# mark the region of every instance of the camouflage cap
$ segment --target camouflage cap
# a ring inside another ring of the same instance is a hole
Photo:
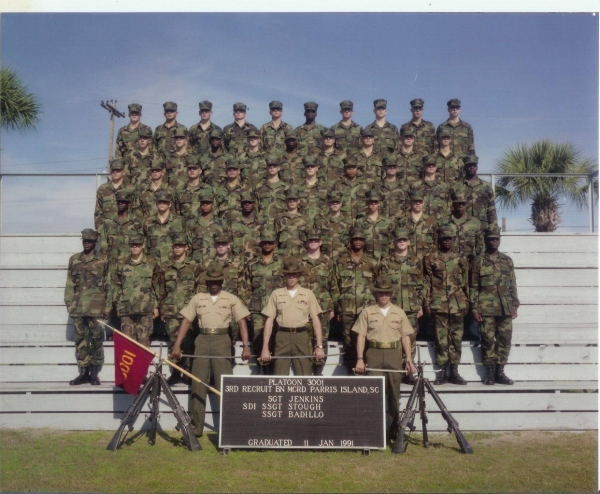
[[[212,110],[213,104],[209,101],[204,100],[204,101],[199,102],[199,110]]]
[[[418,189],[411,189],[409,193],[409,200],[414,201],[418,200],[423,201],[424,199],[424,194],[422,190]]]
[[[213,239],[215,243],[231,243],[231,239],[229,235],[225,232],[221,232],[214,235]]]
[[[110,169],[113,170],[124,170],[125,168],[125,161],[121,159],[113,159],[110,163]]]
[[[367,235],[365,231],[361,228],[355,225],[353,225],[350,230],[349,237],[351,239],[355,238],[359,238],[366,239]]]
[[[240,202],[250,202],[254,203],[256,202],[256,198],[252,192],[247,190],[244,190],[240,195]]]
[[[129,191],[128,190],[118,189],[115,194],[115,198],[117,202],[131,202],[131,196]]]
[[[269,228],[266,228],[261,232],[260,237],[260,242],[276,242],[277,238],[276,234],[273,230]]]
[[[362,129],[360,133],[361,137],[374,137],[374,131],[369,127]]]
[[[294,130],[296,129],[289,129],[285,131],[285,141],[295,139],[297,140],[297,132]]]
[[[437,159],[436,155],[430,154],[423,157],[422,162],[424,166],[431,165],[433,165],[437,166]]]
[[[298,258],[290,256],[283,259],[281,272],[284,274],[288,274],[301,273],[303,269]]]
[[[402,127],[400,131],[400,136],[403,137],[414,137],[415,135],[415,133],[411,125],[406,127]]]
[[[212,261],[208,266],[205,273],[204,278],[207,281],[223,281],[225,278],[222,266],[218,262]]]
[[[132,103],[128,105],[128,110],[130,113],[133,112],[140,112],[141,114],[142,109],[142,105],[137,103]]]
[[[163,170],[166,168],[166,164],[163,159],[157,158],[153,159],[150,166],[150,170]]]
[[[383,99],[375,99],[373,105],[374,103],[374,108],[383,107],[383,108],[387,108],[387,100]]]
[[[237,159],[233,158],[229,158],[226,162],[226,169],[239,169],[240,167],[240,165]]]
[[[348,160],[344,160],[343,165],[344,168],[353,167],[357,168],[356,167],[358,166],[356,161],[353,159],[346,159]]]
[[[449,225],[446,225],[441,227],[437,230],[438,237],[439,239],[448,238],[453,238],[457,235],[453,227]]]
[[[297,187],[293,186],[291,186],[286,190],[284,194],[286,199],[299,199],[300,195]]]
[[[315,102],[308,102],[304,103],[304,109],[305,111],[310,110],[318,110],[318,104]]]
[[[188,242],[185,236],[181,234],[174,234],[172,238],[172,245],[186,245],[189,243]]]
[[[82,230],[81,234],[82,236],[82,240],[97,241],[99,237],[99,235],[97,231],[93,229],[87,228],[83,230]]]
[[[463,158],[463,162],[465,166],[472,164],[478,165],[478,158],[477,156],[473,154],[470,154],[464,157]]]
[[[258,131],[254,129],[251,129],[246,132],[246,138],[252,138],[250,137],[256,138],[260,138],[260,135]]]
[[[136,244],[144,244],[145,239],[144,238],[142,235],[138,234],[132,234],[129,238],[129,245]]]
[[[178,126],[175,130],[173,136],[176,137],[183,137],[187,138],[188,136],[188,131],[186,127],[182,126]]]
[[[205,188],[200,190],[198,193],[198,200],[201,202],[208,202],[212,203],[214,200],[214,194],[212,188]]]
[[[319,162],[318,161],[314,155],[308,155],[303,158],[303,165],[304,167],[313,166],[319,166]]]
[[[350,100],[345,100],[341,102],[340,105],[341,110],[348,109],[353,110],[353,106],[354,106],[353,102]]]
[[[485,238],[501,238],[501,233],[500,228],[496,225],[486,229],[484,235]]]
[[[330,202],[342,202],[342,196],[341,192],[334,190],[333,190],[328,193],[327,197],[327,201]]]
[[[382,201],[384,200],[383,196],[380,191],[376,188],[374,189],[368,190],[365,195],[365,199],[368,201]]]
[[[283,107],[283,106],[282,102],[274,100],[269,103],[269,108],[270,110],[277,109],[282,109]]]
[[[280,166],[281,165],[281,161],[279,156],[275,154],[270,154],[266,157],[265,161],[267,166],[272,165]]]
[[[450,108],[451,107],[461,107],[461,103],[460,99],[454,98],[452,99],[451,99],[447,102],[447,106]]]
[[[463,189],[461,188],[459,189],[452,189],[451,192],[451,199],[453,203],[465,203],[467,202],[465,194]]]
[[[315,228],[309,228],[305,233],[305,239],[308,240],[312,240],[314,239],[321,240],[322,236],[321,232],[319,229]]]
[[[376,292],[394,292],[396,289],[391,277],[387,275],[380,275],[374,280],[376,281],[372,284],[370,286],[371,291]]]
[[[214,138],[215,139],[222,139],[223,137],[222,130],[214,128],[215,129],[211,130],[209,137],[210,139]]]
[[[420,98],[416,98],[412,100],[411,99],[410,104],[411,108],[416,108],[421,107],[421,109],[424,105],[424,100]]]
[[[152,129],[149,127],[142,127],[138,132],[138,138],[144,137],[147,138],[152,138],[153,134]]]
[[[246,112],[247,110],[247,105],[242,102],[237,102],[233,104],[233,110],[235,111],[237,110]]]
[[[409,237],[408,229],[404,227],[399,227],[401,228],[397,228],[394,232],[394,238],[395,240],[402,239],[408,239]]]
[[[441,130],[439,131],[438,136],[439,137],[452,137],[452,133],[450,131],[447,126],[443,126]]]
[[[178,106],[177,103],[169,101],[170,102],[165,102],[163,105],[164,111],[171,110],[177,111]]]
[[[397,156],[394,154],[386,156],[382,159],[382,164],[384,167],[395,166],[393,167],[398,167]]]
[[[200,168],[200,163],[199,156],[193,154],[188,156],[185,159],[185,163],[187,168]]]
[[[170,193],[168,191],[164,190],[157,190],[155,194],[155,199],[157,202],[160,201],[167,201],[171,202],[172,201],[172,197]]]
[[[326,137],[335,138],[335,130],[332,128],[328,128],[321,130],[321,136],[325,138]]]

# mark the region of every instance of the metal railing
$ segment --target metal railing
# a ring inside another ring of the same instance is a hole
[[[491,185],[495,192],[497,178],[508,177],[531,177],[554,178],[561,178],[578,177],[586,180],[588,189],[588,222],[589,232],[594,232],[595,230],[594,180],[598,177],[598,170],[591,174],[553,174],[537,173],[517,174],[495,173],[484,173],[477,175],[483,179],[489,177],[488,181]],[[103,178],[106,178],[109,174],[105,172],[100,173],[0,173],[0,234],[2,234],[3,216],[3,195],[4,178],[29,177],[95,177],[96,185],[96,189],[100,186]]]

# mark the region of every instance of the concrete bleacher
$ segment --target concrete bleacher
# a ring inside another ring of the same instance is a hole
[[[598,236],[594,234],[508,234],[503,235],[501,250],[514,259],[521,307],[514,323],[513,347],[506,372],[517,383],[513,386],[484,386],[480,381],[484,373],[478,343],[464,342],[461,373],[470,383],[466,386],[444,385],[436,388],[445,404],[459,422],[463,430],[597,430],[598,406]],[[105,344],[106,363],[100,375],[103,385],[96,387],[85,385],[71,388],[67,382],[78,374],[74,356],[73,328],[62,301],[69,256],[81,250],[80,236],[5,235],[0,237],[0,428],[43,427],[74,430],[116,429],[121,415],[134,398],[114,387],[113,342]],[[445,424],[433,403],[428,403],[431,430],[445,430]],[[218,424],[218,401],[213,395],[207,415],[208,427]],[[346,371],[337,358],[329,358],[324,374],[339,375]],[[165,402],[160,424],[166,429],[174,427],[175,421]],[[433,343],[420,342],[422,360],[434,361]],[[179,385],[174,389],[182,404],[187,405],[187,387]],[[235,365],[235,374],[243,375],[255,372],[253,365]],[[337,343],[331,343],[330,354],[339,352]],[[402,402],[410,389],[402,386]],[[144,420],[139,418],[136,429]]]

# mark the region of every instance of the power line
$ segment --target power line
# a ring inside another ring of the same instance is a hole
[[[5,164],[2,166],[27,166],[47,164],[51,164],[72,163],[88,161],[100,161],[100,160],[104,161],[106,159],[104,158],[89,158],[91,159],[69,160],[65,161],[43,162],[30,163],[18,164]]]

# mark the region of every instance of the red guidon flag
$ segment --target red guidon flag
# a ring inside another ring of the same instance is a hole
[[[147,373],[150,364],[154,358],[154,354],[139,347],[129,341],[115,331],[113,335],[115,358],[115,385],[121,387],[127,392],[133,395],[138,393],[141,384]]]

